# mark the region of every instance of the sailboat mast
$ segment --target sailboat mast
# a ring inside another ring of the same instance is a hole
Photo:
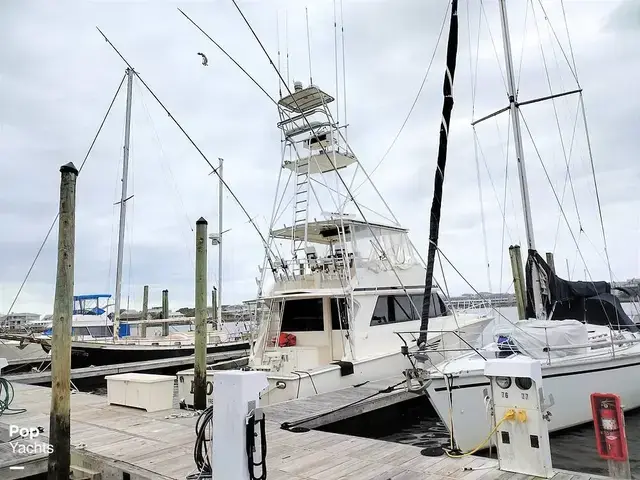
[[[425,281],[425,287],[423,300],[420,333],[417,343],[420,348],[425,344],[428,330],[435,257],[438,244],[443,184],[447,157],[448,137],[451,115],[454,103],[453,96],[453,84],[456,65],[458,44],[458,0],[452,0],[450,25],[446,58],[446,68],[443,86],[443,101],[442,118],[439,136],[439,144],[430,219],[428,254]]]
[[[222,247],[223,243],[222,239],[223,229],[223,189],[224,187],[222,182],[223,166],[223,159],[219,157],[219,165],[218,169],[219,173],[219,196],[218,209],[219,207],[218,220],[219,241],[218,248],[218,282],[217,323],[215,329],[222,330],[222,292],[223,270],[223,258]]]
[[[517,97],[518,95],[514,73],[511,44],[506,6],[506,0],[499,0],[501,22],[505,59],[508,95],[516,155],[524,215],[528,250],[530,252],[535,250],[535,244],[530,200],[527,179],[520,121],[520,115]],[[532,266],[532,287],[534,298],[534,305],[536,317],[545,317],[543,305],[542,300],[539,273],[537,266],[533,261]]]
[[[130,134],[131,106],[132,106],[132,92],[134,73],[132,69],[126,68],[127,84],[127,98],[126,103],[125,134],[123,152],[123,164],[122,187],[120,206],[119,231],[117,258],[116,277],[115,298],[113,328],[113,336],[115,340],[119,338],[120,315],[121,295],[122,271],[123,267],[124,239],[126,220],[126,207],[127,195],[128,173]]]

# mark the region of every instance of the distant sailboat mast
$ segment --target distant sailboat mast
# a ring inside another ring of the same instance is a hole
[[[125,134],[123,152],[123,164],[122,187],[120,203],[119,234],[117,256],[116,279],[114,306],[113,333],[114,341],[119,338],[121,296],[122,273],[123,265],[124,239],[126,220],[126,202],[131,198],[127,196],[128,173],[130,134],[130,129],[132,98],[132,91],[134,72],[131,68],[126,68],[127,84],[127,98],[126,103]]]

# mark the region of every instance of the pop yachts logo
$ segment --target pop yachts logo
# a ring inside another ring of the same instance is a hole
[[[38,437],[45,431],[42,427],[33,427],[29,428],[25,427],[21,427],[14,425],[10,425],[9,430],[10,437],[11,439],[9,443],[12,449],[15,454],[23,455],[44,454],[42,453],[50,454],[54,451],[53,446],[45,442],[38,441]],[[25,440],[26,438],[32,441],[28,443],[19,440]]]

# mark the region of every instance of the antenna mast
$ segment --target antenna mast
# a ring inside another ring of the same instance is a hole
[[[222,330],[222,292],[223,270],[223,257],[222,248],[223,242],[222,238],[223,234],[223,189],[224,187],[222,182],[223,166],[223,159],[219,157],[219,165],[218,169],[219,173],[219,199],[218,206],[219,210],[218,217],[219,242],[218,247],[218,287],[217,294],[218,298],[217,307],[218,310],[217,315],[217,323],[216,327],[218,330]]]
[[[122,273],[123,265],[124,239],[126,220],[126,202],[131,198],[127,198],[128,171],[130,138],[130,129],[132,98],[132,91],[134,72],[131,68],[126,68],[127,84],[126,116],[125,121],[125,134],[123,152],[123,164],[122,187],[120,205],[119,234],[117,256],[116,279],[114,310],[113,331],[113,337],[116,341],[119,337],[120,315]]]
[[[533,226],[527,179],[520,121],[520,115],[517,97],[518,94],[516,84],[513,65],[512,52],[509,30],[507,13],[505,0],[499,0],[500,13],[504,47],[507,78],[508,95],[517,161],[525,223],[528,251],[535,251],[535,246]],[[546,316],[543,308],[539,272],[536,263],[532,262],[532,285],[535,314],[537,318],[545,318]]]
[[[308,14],[308,10],[306,6],[305,8],[306,24],[307,36],[308,52],[309,66],[310,86],[313,85],[312,75],[311,58],[310,37],[309,23]]]

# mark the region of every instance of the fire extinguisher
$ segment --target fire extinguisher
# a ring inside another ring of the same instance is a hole
[[[602,428],[605,438],[605,442],[608,454],[614,457],[622,457],[622,442],[617,417],[617,413],[609,401],[605,400],[601,402],[600,413]]]

